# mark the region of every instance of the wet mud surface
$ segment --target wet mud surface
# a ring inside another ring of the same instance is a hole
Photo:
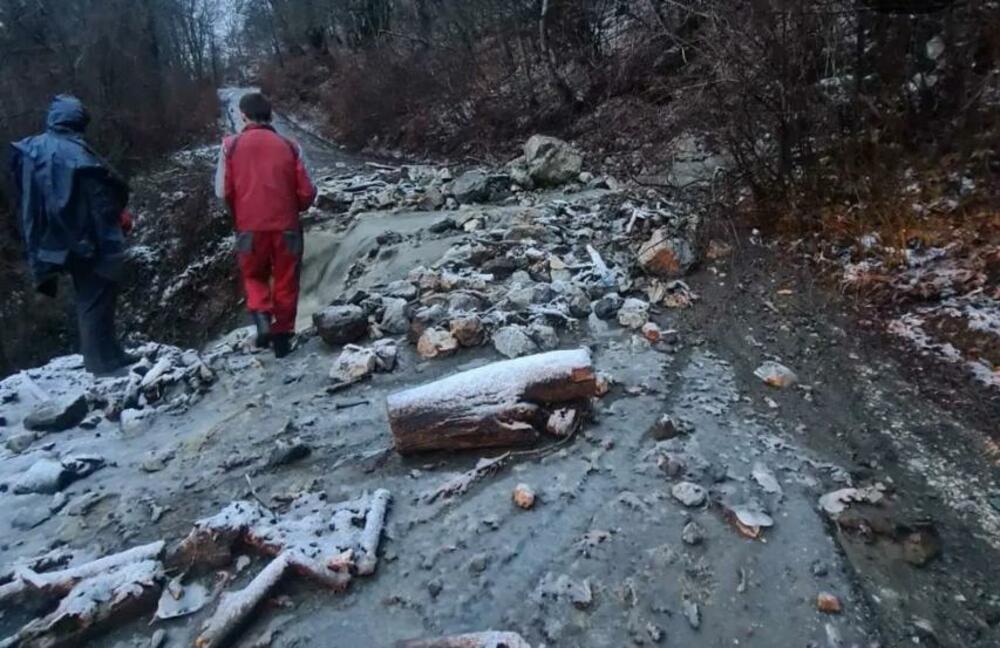
[[[501,358],[488,346],[428,362],[403,343],[397,369],[331,395],[327,373],[338,351],[310,336],[283,362],[266,353],[235,352],[219,360],[216,384],[192,405],[127,428],[103,418],[93,429],[48,434],[19,454],[0,449],[0,566],[65,545],[97,555],[160,539],[175,540],[186,535],[194,521],[255,495],[276,506],[302,491],[324,491],[333,502],[384,487],[394,494],[377,571],[338,595],[293,578],[259,612],[236,645],[380,647],[408,639],[489,629],[519,631],[533,646],[939,646],[984,647],[1000,644],[1000,505],[996,446],[989,441],[999,413],[986,397],[974,414],[927,396],[908,359],[862,329],[802,271],[773,261],[773,252],[736,239],[734,255],[706,263],[687,281],[700,298],[691,308],[653,310],[665,339],[655,344],[614,324],[600,334],[580,323],[560,333],[561,348],[590,347],[596,368],[614,380],[588,423],[571,439],[516,451],[462,494],[433,498],[428,495],[496,450],[401,458],[393,449],[383,401],[393,392]],[[307,234],[302,321],[349,286],[372,287],[403,278],[412,267],[440,257],[460,233],[430,235],[426,229],[438,214],[387,212],[361,215],[344,227],[320,223]],[[66,505],[46,516],[33,513],[52,507],[52,495],[12,495],[8,488],[29,465],[49,452],[103,455],[110,465],[66,488]],[[145,618],[125,625],[91,645],[145,646],[156,628],[166,629],[166,646],[189,646],[207,611],[149,627]],[[858,506],[838,524],[817,503],[826,492],[861,484],[880,484],[886,501],[877,511]],[[798,373],[799,385],[775,390],[753,375],[765,360],[778,360]],[[288,463],[272,462],[276,442],[295,439],[309,447],[308,456]],[[774,524],[755,533],[738,523],[737,510],[766,511]],[[26,394],[3,407],[9,433],[35,402]],[[26,620],[25,610],[0,611],[0,636],[10,635]],[[705,500],[688,507],[673,493],[683,481],[702,487]],[[516,507],[511,496],[518,484],[530,485],[538,499],[530,511]],[[673,439],[650,431],[664,413],[685,424]],[[819,594],[836,595],[843,611],[833,615],[816,609]],[[386,229],[405,236],[389,253],[375,239]],[[373,254],[378,259],[347,278],[356,259]],[[934,537],[929,545],[907,542],[916,531]],[[61,387],[38,378],[40,388],[54,392]],[[504,207],[481,207],[502,220]],[[151,454],[164,459],[150,472]]]

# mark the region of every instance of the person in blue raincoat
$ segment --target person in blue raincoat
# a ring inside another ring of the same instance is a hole
[[[131,227],[131,217],[126,208],[129,192],[127,184],[83,139],[90,117],[80,99],[60,94],[50,104],[45,132],[12,144],[10,158],[12,183],[27,260],[37,289],[44,294],[55,297],[59,274],[70,274],[75,290],[80,346],[87,370],[97,374],[112,373],[134,361],[121,347],[115,332],[115,304],[124,269],[125,235]]]

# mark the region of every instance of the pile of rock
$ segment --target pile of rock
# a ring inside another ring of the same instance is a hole
[[[24,431],[7,436],[6,443],[9,450],[23,452],[38,438],[47,433],[64,431],[79,426],[87,428],[96,427],[104,417],[121,422],[126,431],[133,431],[139,427],[138,422],[157,410],[182,411],[199,400],[216,380],[216,374],[211,365],[222,357],[225,352],[204,355],[192,350],[184,350],[173,346],[149,343],[131,351],[140,359],[117,376],[96,378],[84,369],[82,356],[78,355],[59,357],[41,367],[16,374],[0,382],[0,398],[12,415],[19,417]]]
[[[371,173],[326,176],[318,179],[316,211],[337,214],[354,214],[369,210],[407,209],[421,211],[454,210],[460,205],[495,203],[517,198],[518,194],[538,188],[549,188],[564,185],[606,187],[610,181],[582,171],[583,157],[570,144],[556,138],[536,134],[524,146],[524,154],[499,171],[475,168],[453,175],[450,168],[427,165],[404,165],[399,167],[370,163]]]
[[[697,298],[679,277],[692,269],[696,261],[698,219],[673,206],[610,193],[599,199],[553,200],[505,214],[487,210],[463,210],[455,213],[468,215],[466,233],[431,267],[414,268],[405,279],[365,291],[356,289],[313,317],[317,333],[334,347],[370,339],[405,335],[424,359],[447,357],[464,347],[476,347],[490,342],[500,354],[511,359],[560,347],[560,331],[586,325],[597,334],[616,324],[655,344],[665,335],[649,318],[657,306],[684,307]],[[353,369],[335,368],[336,381],[349,383],[357,373],[370,374],[374,352],[353,351],[344,358]],[[574,163],[575,158],[555,144],[534,143],[531,150],[550,151],[524,160],[544,159],[550,165]]]

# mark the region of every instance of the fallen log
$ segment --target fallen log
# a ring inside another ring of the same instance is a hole
[[[405,454],[433,450],[496,447],[527,444],[536,440],[540,430],[544,430],[549,415],[544,406],[554,403],[582,401],[599,394],[598,380],[593,370],[589,351],[584,349],[549,352],[498,362],[454,375],[438,381],[391,395],[387,399],[388,418],[398,453]]]
[[[63,597],[80,581],[131,564],[159,558],[164,548],[164,541],[157,541],[79,565],[55,571],[39,573],[28,567],[21,567],[15,570],[15,579],[0,587],[0,604],[29,591],[53,597]]]
[[[132,618],[153,606],[160,594],[163,571],[161,563],[156,560],[141,560],[121,565],[104,573],[87,577],[74,584],[55,610],[43,617],[30,622],[15,635],[0,643],[21,648],[69,648],[82,645],[86,638]]]
[[[532,648],[518,633],[508,632],[487,631],[485,632],[474,633],[424,640],[413,640],[397,642],[396,648]]]

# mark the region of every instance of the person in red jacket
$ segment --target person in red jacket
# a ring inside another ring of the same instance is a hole
[[[277,133],[271,124],[272,112],[271,103],[261,93],[244,94],[239,103],[245,126],[239,134],[225,138],[220,153],[216,179],[216,193],[228,206],[235,222],[237,253],[249,311],[257,329],[257,347],[273,346],[276,357],[283,357],[290,352],[297,312],[300,272],[303,249],[303,235],[299,215],[310,207],[316,197],[316,190],[307,172],[300,147],[294,142]]]

